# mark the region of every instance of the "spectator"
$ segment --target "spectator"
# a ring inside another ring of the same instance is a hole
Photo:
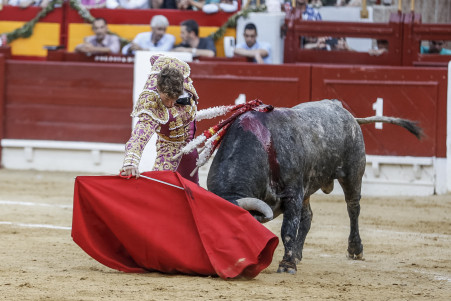
[[[244,32],[243,37],[244,35],[245,42],[236,45],[235,49],[234,54],[248,57],[254,59],[254,62],[261,64],[265,63],[267,64],[272,63],[271,52],[271,47],[269,43],[257,41],[257,29],[254,23],[249,23],[245,25]]]
[[[199,37],[199,28],[198,24],[195,20],[189,19],[191,20],[186,20],[181,23],[181,37],[182,41],[180,44],[176,45],[173,51],[178,52],[189,52],[193,54],[193,57],[214,57],[216,54],[216,48],[213,39],[210,37]]]
[[[7,0],[8,5],[22,7],[20,8],[25,8],[31,6],[38,6],[43,8],[47,6],[49,4],[50,0],[9,0],[9,3]]]
[[[165,16],[161,15],[156,15],[150,20],[150,25],[151,31],[139,33],[132,42],[123,47],[122,52],[124,55],[129,54],[134,54],[138,50],[149,50],[153,51],[157,50],[164,51],[168,51],[172,49],[174,45],[175,39],[173,35],[166,33],[167,28],[169,25],[169,21]]]
[[[369,55],[376,56],[382,55],[383,53],[388,52],[389,48],[389,42],[386,40],[378,39],[376,42],[376,48],[372,49],[369,51]]]
[[[430,41],[429,42],[429,47],[423,46],[421,46],[421,50],[420,48],[422,54],[436,54],[447,55],[451,55],[451,50],[449,49],[443,48],[445,43],[445,41],[443,40],[432,40]]]
[[[177,9],[176,2],[175,0],[150,0],[151,6],[151,8],[156,9]]]
[[[151,2],[152,8],[157,9],[172,9],[187,10],[191,10],[192,8],[189,2],[189,0],[150,0]]]
[[[341,37],[337,38],[330,38],[326,40],[326,45],[327,43],[330,47],[330,50],[337,51],[354,51],[349,45],[347,42],[345,37]]]
[[[306,49],[325,50],[331,50],[330,43],[328,46],[328,41],[329,43],[333,40],[328,40],[328,38],[324,37],[302,37],[303,48]]]
[[[295,5],[295,7],[291,7],[288,11],[286,11],[288,19],[293,22],[296,19],[300,19],[308,21],[315,21],[322,20],[321,14],[315,9],[309,5],[307,0],[296,0]]]
[[[148,9],[150,8],[149,1],[150,0],[106,0],[106,7],[110,9]]]
[[[97,8],[105,8],[106,6],[106,0],[80,0],[81,5],[86,8],[88,9]]]
[[[296,0],[295,7],[291,8],[286,12],[285,21],[281,28],[281,35],[284,36],[286,35],[287,29],[292,27],[295,20],[317,21],[322,20],[321,14],[318,11],[307,4],[308,0]],[[318,45],[317,44],[323,40],[319,41],[317,37],[302,37],[301,47],[309,49],[317,49]]]
[[[176,3],[177,9],[182,10],[192,10],[192,7],[189,0],[176,0]]]
[[[111,53],[116,54],[120,52],[120,41],[118,36],[108,34],[108,28],[106,20],[102,18],[96,18],[92,24],[92,29],[96,35],[86,37],[83,43],[76,46],[75,51],[84,53],[88,55],[95,53]]]
[[[191,6],[197,10],[201,10],[205,13],[209,14],[216,13],[219,11],[223,11],[229,13],[230,13],[234,12],[238,10],[238,2],[235,0],[188,0]]]

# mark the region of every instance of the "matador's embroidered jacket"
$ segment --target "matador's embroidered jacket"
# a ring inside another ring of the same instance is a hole
[[[180,152],[181,148],[194,137],[195,126],[194,121],[197,109],[197,102],[198,96],[190,78],[190,66],[184,62],[177,59],[161,55],[151,56],[150,60],[152,65],[151,72],[135,106],[131,115],[138,118],[138,122],[133,130],[130,138],[125,147],[125,157],[123,166],[133,166],[138,167],[144,148],[154,133],[158,134],[156,146],[157,154],[153,170],[169,170],[176,171],[179,165],[181,158],[174,160],[173,156]],[[157,74],[167,65],[178,68],[182,71],[184,78],[184,90],[190,94],[190,105],[176,105],[171,108],[165,107],[162,102],[156,89],[157,81]]]

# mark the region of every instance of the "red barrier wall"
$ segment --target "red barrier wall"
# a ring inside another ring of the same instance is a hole
[[[330,65],[299,65],[293,64],[260,66],[256,64],[237,63],[195,62],[190,64],[194,83],[200,97],[199,108],[233,104],[239,94],[245,94],[247,100],[258,98],[265,103],[277,106],[290,107],[304,101],[337,98],[357,117],[375,116],[372,105],[378,97],[384,99],[384,115],[418,120],[424,129],[427,138],[420,142],[404,129],[385,123],[382,130],[376,130],[373,125],[363,125],[367,153],[373,155],[446,157],[446,132],[447,70],[443,68],[420,68]],[[4,126],[0,138],[123,143],[128,139],[131,129],[131,119],[129,115],[132,109],[133,66],[129,64],[66,62],[37,62],[6,60],[4,69],[0,60],[0,80],[5,83],[4,110],[0,117],[0,121]],[[212,121],[201,121],[198,125],[199,132],[218,122],[219,118]]]
[[[107,142],[124,143],[130,134],[131,120],[129,116],[132,106],[133,67],[129,65],[82,63],[29,62],[8,60],[6,71],[6,100],[5,111],[3,115],[5,126],[3,138],[72,141]]]
[[[200,98],[199,105],[199,109],[203,109],[209,107],[228,104],[234,104],[235,99],[241,94],[246,94],[246,100],[250,100],[258,98],[264,102],[276,106],[281,106],[290,107],[295,105],[310,98],[310,65],[262,65],[243,63],[227,63],[199,62],[190,64],[192,72],[192,78]],[[204,120],[198,123],[198,129],[202,131],[217,123],[220,120]]]
[[[451,24],[421,24],[421,14],[408,13],[410,14],[405,15],[403,25],[404,26],[403,33],[404,31],[403,48],[405,50],[403,54],[403,65],[410,66],[436,66],[447,67],[448,63],[451,59],[451,55],[429,54],[420,54],[420,46],[422,41],[439,40],[451,41]]]
[[[336,22],[326,21],[304,21],[300,19],[294,20],[291,24],[289,20],[285,20],[288,27],[284,48],[284,63],[290,63],[301,62],[316,63],[364,64],[383,65],[402,65],[403,40],[402,14],[392,14],[389,23]],[[300,48],[302,36],[321,37],[345,37],[364,38],[381,39],[389,41],[389,51],[379,56],[370,56],[368,52],[310,50]]]
[[[423,129],[426,137],[420,142],[413,136],[400,127],[388,124],[383,124],[383,130],[375,129],[374,125],[362,125],[368,155],[382,155],[440,157],[446,157],[446,112],[447,90],[447,70],[443,68],[385,67],[367,66],[363,67],[349,66],[312,66],[312,100],[317,100],[325,98],[336,98],[342,101],[345,107],[356,117],[374,116],[373,103],[379,98],[383,98],[383,115],[410,119],[418,121]]]

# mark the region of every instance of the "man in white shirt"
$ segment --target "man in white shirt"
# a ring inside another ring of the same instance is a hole
[[[236,45],[234,52],[234,54],[248,57],[254,59],[254,62],[261,64],[272,64],[271,47],[269,43],[265,42],[257,42],[257,30],[255,24],[249,23],[245,25],[243,37],[244,35],[245,42]]]
[[[167,28],[169,25],[169,21],[165,16],[161,15],[155,15],[151,20],[150,24],[151,32],[146,32],[140,33],[136,36],[132,42],[123,47],[122,52],[123,55],[131,54],[135,54],[136,50],[163,51],[168,51],[172,49],[175,42],[175,36],[166,33]]]

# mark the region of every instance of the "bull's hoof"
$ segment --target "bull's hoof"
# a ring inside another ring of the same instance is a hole
[[[279,267],[277,271],[277,273],[288,273],[293,275],[296,274],[297,270],[296,264],[291,262],[286,261],[282,261],[281,263],[280,261]]]
[[[363,251],[359,254],[352,254],[348,252],[347,255],[348,258],[354,260],[360,260],[364,261],[365,260],[363,256]]]

